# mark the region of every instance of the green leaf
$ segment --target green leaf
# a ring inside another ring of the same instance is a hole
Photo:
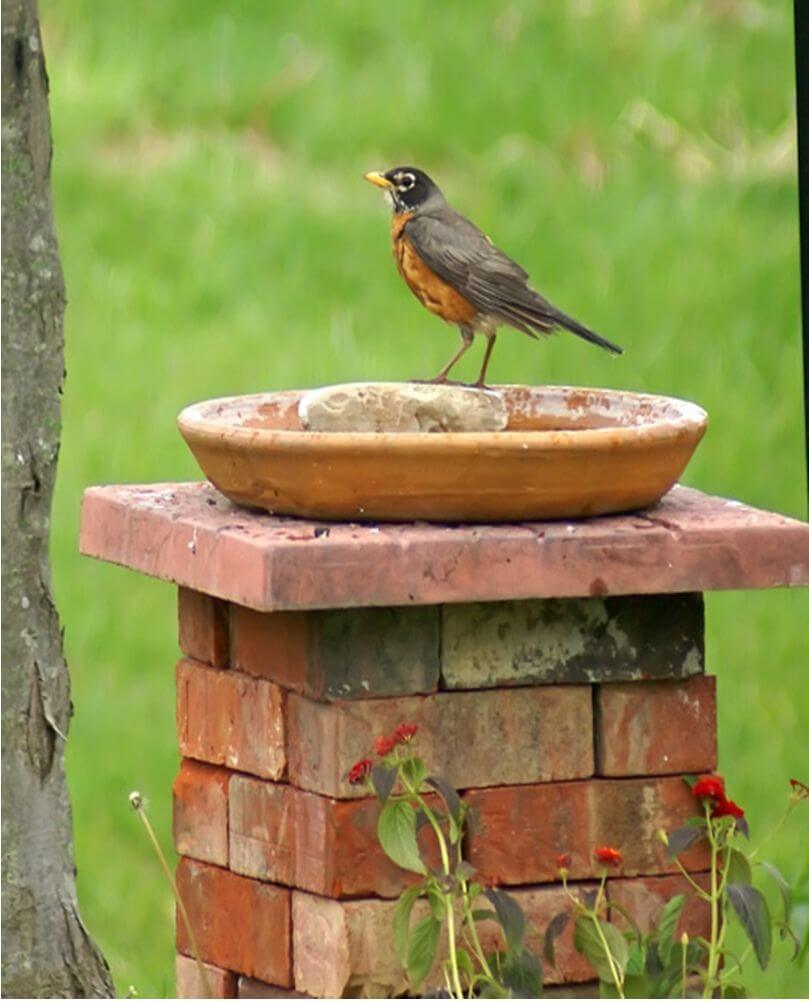
[[[475,874],[477,872],[473,866],[466,860],[462,860],[455,866],[455,874],[459,879],[470,880]]]
[[[426,869],[419,855],[416,834],[416,813],[413,807],[405,801],[389,800],[383,807],[378,821],[377,834],[383,849],[390,859],[400,867],[425,875]]]
[[[672,859],[684,852],[699,840],[705,836],[706,828],[704,824],[700,826],[685,824],[668,835],[668,857]]]
[[[456,956],[459,970],[466,974],[469,979],[473,979],[475,975],[474,964],[468,951],[462,947],[456,948]]]
[[[462,807],[460,798],[456,790],[448,783],[440,777],[431,776],[426,779],[426,784],[436,790],[442,798],[452,818],[458,823],[461,817]]]
[[[662,909],[658,923],[658,952],[663,965],[669,964],[675,931],[686,900],[686,894],[680,894],[671,898]]]
[[[544,939],[544,957],[549,966],[555,966],[555,941],[564,931],[569,921],[569,914],[566,912],[560,912],[551,919],[546,929]]]
[[[645,949],[636,945],[631,946],[625,972],[627,977],[644,975],[645,967]]]
[[[437,921],[442,922],[446,914],[446,903],[442,893],[436,885],[430,884],[427,891],[427,895],[432,915]]]
[[[532,954],[526,951],[509,953],[502,967],[501,974],[504,987],[510,990],[511,996],[516,998],[535,999],[541,997],[543,983],[542,968],[539,960]]]
[[[513,951],[520,951],[522,947],[526,923],[525,916],[521,907],[515,899],[504,891],[488,887],[483,893],[494,907],[500,924],[503,929],[509,948]]]
[[[790,917],[792,906],[792,887],[777,868],[772,864],[766,861],[762,861],[761,865],[776,884],[780,892],[784,907],[784,921],[788,922]]]
[[[475,922],[481,922],[489,920],[498,921],[497,913],[491,909],[474,909],[472,912],[472,917]]]
[[[772,942],[772,928],[768,905],[760,891],[749,885],[728,884],[727,896],[754,950],[760,967],[766,970],[770,957]]]
[[[384,804],[388,799],[396,782],[397,772],[397,768],[388,768],[382,764],[378,764],[371,770],[371,781],[378,798]]]
[[[749,997],[746,989],[742,985],[736,984],[723,984],[723,997],[733,999],[744,999]]]
[[[410,939],[406,966],[414,990],[418,989],[430,970],[435,959],[442,924],[431,915],[418,922],[413,929]]]
[[[588,959],[598,975],[600,980],[611,984],[615,983],[604,944],[599,936],[594,920],[589,916],[579,915],[576,920],[574,935],[574,947]],[[610,953],[619,978],[623,977],[629,958],[629,947],[625,938],[616,927],[606,922],[599,922],[600,928]]]
[[[410,935],[409,930],[411,912],[416,900],[420,897],[423,890],[423,885],[417,885],[406,889],[400,896],[394,913],[393,926],[394,944],[397,956],[402,966],[406,967]]]
[[[727,880],[729,884],[744,885],[752,885],[752,877],[751,868],[747,857],[742,851],[733,848],[729,848],[726,856],[725,863],[728,873]]]
[[[410,784],[416,791],[420,790],[426,774],[426,766],[422,759],[417,757],[405,759],[401,764],[400,768]]]
[[[624,982],[623,989],[625,998],[634,998],[647,999],[651,997],[656,997],[652,993],[652,982],[644,973],[628,973]]]

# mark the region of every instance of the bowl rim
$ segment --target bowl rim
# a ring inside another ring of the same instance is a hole
[[[640,402],[663,402],[675,406],[676,416],[667,420],[638,425],[610,425],[603,428],[469,432],[330,432],[290,429],[250,428],[211,419],[206,413],[213,408],[238,403],[244,406],[257,405],[268,398],[306,394],[310,389],[288,389],[218,397],[192,403],[183,408],[177,419],[179,430],[185,439],[222,441],[226,438],[231,446],[257,448],[263,446],[307,450],[327,446],[337,452],[366,447],[370,452],[379,449],[437,451],[478,451],[482,448],[506,451],[517,450],[599,448],[617,436],[623,448],[665,443],[678,438],[701,438],[707,428],[708,413],[694,402],[671,396],[607,388],[560,385],[527,386],[522,384],[499,384],[487,388],[493,390],[532,390],[565,393],[580,392],[633,398]]]

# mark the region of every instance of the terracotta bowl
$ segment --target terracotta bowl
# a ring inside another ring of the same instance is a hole
[[[635,510],[654,503],[677,482],[706,429],[707,414],[695,404],[677,399],[621,391],[558,387],[499,386],[510,415],[506,431],[482,433],[372,433],[312,432],[301,429],[296,408],[304,390],[293,390],[213,400],[191,405],[179,415],[179,428],[206,476],[223,494],[239,504],[280,514],[339,520],[482,522],[575,518]]]

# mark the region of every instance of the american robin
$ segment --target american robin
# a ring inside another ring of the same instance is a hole
[[[562,328],[614,354],[622,354],[622,349],[556,308],[530,286],[526,271],[498,249],[484,233],[450,206],[437,186],[426,173],[414,167],[402,166],[383,173],[374,171],[365,174],[365,179],[384,190],[393,210],[391,236],[398,270],[414,294],[426,308],[447,322],[458,326],[462,341],[461,348],[431,382],[446,382],[448,373],[472,344],[475,333],[483,333],[488,341],[476,386],[482,388],[499,325],[509,325],[534,338]]]

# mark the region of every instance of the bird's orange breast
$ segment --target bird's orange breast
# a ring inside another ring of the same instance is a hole
[[[425,307],[448,323],[455,324],[471,324],[479,312],[466,298],[434,272],[419,256],[406,234],[405,227],[408,220],[413,217],[411,213],[394,214],[391,233],[395,260],[400,273],[414,294]]]

